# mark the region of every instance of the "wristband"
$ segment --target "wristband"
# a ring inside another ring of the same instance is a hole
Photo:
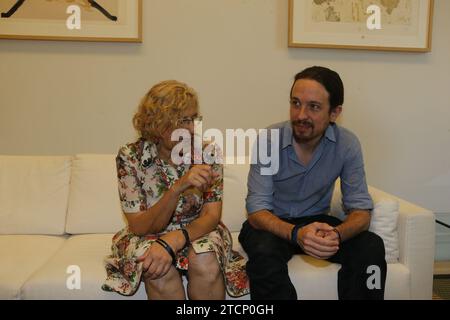
[[[295,225],[291,232],[291,240],[290,238],[291,243],[297,246],[299,245],[297,241],[298,233],[300,228],[304,226],[302,225]]]
[[[333,228],[333,231],[337,233],[339,240],[339,244],[343,243],[342,242],[341,236],[339,231],[335,228]]]
[[[167,242],[160,238],[155,241],[155,242],[162,246],[170,255],[172,258],[172,263],[175,264],[176,259],[175,254],[173,250],[168,244]]]
[[[188,232],[186,229],[179,229],[181,230],[183,234],[185,239],[185,243],[183,247],[184,248],[189,247],[191,244]]]

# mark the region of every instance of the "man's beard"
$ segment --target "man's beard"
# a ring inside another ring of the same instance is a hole
[[[298,143],[304,143],[312,140],[315,138],[313,134],[314,130],[314,124],[311,122],[307,120],[297,120],[295,121],[291,121],[292,130],[294,139]],[[307,136],[297,134],[296,131],[297,126],[302,126],[305,130],[310,131],[311,131],[311,134]]]

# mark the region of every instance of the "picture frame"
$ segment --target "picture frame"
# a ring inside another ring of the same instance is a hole
[[[138,43],[142,42],[142,0],[99,0],[95,1],[91,0],[1,0],[0,5],[0,39],[44,40],[80,41],[103,42],[133,42]],[[71,25],[74,20],[77,24]]]
[[[431,52],[432,38],[432,29],[434,0],[395,0],[389,1],[371,0],[289,0],[289,41],[288,46],[294,48],[328,48],[360,50],[398,51],[411,52]],[[372,11],[367,11],[372,4],[377,4],[380,11],[380,29],[371,30],[367,21],[371,18]]]

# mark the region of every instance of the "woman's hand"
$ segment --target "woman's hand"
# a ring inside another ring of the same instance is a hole
[[[319,259],[327,259],[334,255],[339,249],[339,242],[337,234],[333,231],[333,227],[325,223],[314,222],[299,229],[297,241],[303,251],[309,255]]]
[[[213,171],[211,165],[194,165],[188,172],[175,183],[175,188],[176,186],[178,192],[182,193],[189,188],[194,187],[198,189],[202,192],[204,192],[210,188],[214,182],[214,179],[219,175]]]
[[[173,263],[171,255],[167,252],[165,248],[159,244],[155,242],[147,250],[142,256],[137,259],[138,262],[143,262],[143,269],[145,279],[155,280],[160,278],[166,275]],[[175,254],[183,245],[184,238],[181,232],[177,230],[168,233],[161,238],[171,247]]]

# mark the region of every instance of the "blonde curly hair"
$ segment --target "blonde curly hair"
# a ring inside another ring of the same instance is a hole
[[[144,139],[157,143],[161,137],[163,132],[169,129],[177,127],[177,123],[182,117],[183,112],[189,108],[193,107],[198,110],[198,97],[195,91],[184,83],[173,80],[169,80],[158,83],[151,88],[141,101],[137,111],[133,118],[133,124],[135,128]]]

